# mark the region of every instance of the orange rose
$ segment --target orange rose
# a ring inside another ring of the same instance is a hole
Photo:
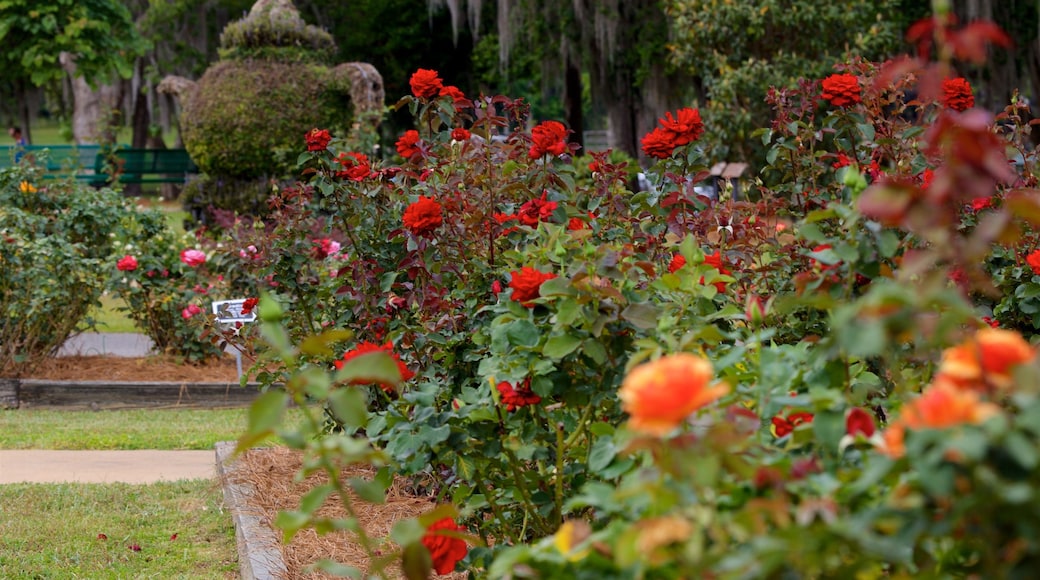
[[[1035,354],[1033,347],[1020,336],[1017,332],[991,328],[983,328],[963,344],[947,349],[943,354],[937,377],[963,389],[979,389],[986,391],[1009,388],[1013,379],[1012,375],[1014,367],[1031,361]]]
[[[680,424],[694,411],[714,401],[728,392],[728,386],[722,383],[709,385],[713,372],[710,362],[699,356],[688,353],[676,353],[638,366],[631,370],[625,378],[618,394],[622,402],[623,409],[630,415],[629,426],[635,431],[661,437]]]
[[[961,389],[950,382],[939,378],[918,397],[904,406],[898,418],[890,424],[883,434],[886,453],[894,457],[901,457],[905,451],[904,438],[906,429],[945,429],[964,424],[978,424],[998,413],[1000,409],[992,403],[981,401],[977,392]]]

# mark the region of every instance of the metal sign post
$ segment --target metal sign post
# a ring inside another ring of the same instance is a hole
[[[214,301],[212,304],[212,310],[217,322],[234,329],[235,336],[239,335],[241,324],[256,321],[256,315],[254,311],[244,315],[242,308],[247,299],[233,299],[231,300]],[[236,360],[236,366],[239,379],[241,379],[243,373],[242,369],[241,352],[236,348],[234,352]]]

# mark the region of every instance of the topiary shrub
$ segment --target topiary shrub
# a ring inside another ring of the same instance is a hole
[[[350,119],[350,111],[345,105],[346,98],[331,97],[330,92],[342,88],[330,70],[319,65],[249,59],[242,61],[222,61],[209,68],[200,81],[195,96],[185,104],[182,120],[182,134],[187,150],[202,172],[212,176],[256,178],[267,175],[282,175],[290,168],[279,156],[279,152],[298,148],[307,130],[314,127],[336,126]]]
[[[345,63],[335,67],[329,66],[336,47],[329,33],[304,23],[290,0],[259,0],[246,17],[227,26],[221,36],[220,61],[211,66],[197,83],[178,77],[166,77],[159,90],[180,96],[182,104],[181,129],[186,149],[205,176],[187,188],[182,198],[188,211],[198,218],[211,207],[242,212],[263,209],[267,195],[257,196],[257,192],[270,192],[269,181],[289,175],[306,132],[313,128],[330,128],[345,133],[348,128],[361,137],[373,132],[382,115],[384,94],[381,75],[367,63]]]

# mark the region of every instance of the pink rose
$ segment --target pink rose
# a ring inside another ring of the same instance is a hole
[[[117,264],[117,269],[121,271],[132,271],[136,270],[138,266],[138,262],[136,258],[130,255],[126,255],[118,261]]]
[[[191,318],[195,315],[203,313],[200,307],[194,304],[190,304],[185,308],[183,309],[181,314],[183,319],[187,320]]]
[[[181,252],[180,257],[181,261],[189,266],[194,267],[200,266],[202,264],[206,261],[206,256],[204,252],[194,249],[186,249]]]

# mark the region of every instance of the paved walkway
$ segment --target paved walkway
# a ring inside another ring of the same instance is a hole
[[[0,483],[108,483],[119,482],[140,484],[187,479],[213,478],[217,472],[215,451],[167,451],[145,450],[111,451],[29,450],[0,450]],[[134,333],[81,333],[68,341],[59,351],[59,356],[81,355],[86,356],[113,356],[136,357],[145,356],[152,352],[153,343],[146,335]]]
[[[214,451],[165,451],[143,450],[113,451],[23,450],[0,450],[0,484],[11,483],[109,483],[118,482],[139,484],[186,479],[212,479],[216,473],[216,456]]]
[[[135,333],[108,333],[84,332],[71,338],[59,349],[58,356],[68,356],[72,355],[87,356],[101,356],[142,357],[151,353],[154,345],[150,338],[143,334]]]

